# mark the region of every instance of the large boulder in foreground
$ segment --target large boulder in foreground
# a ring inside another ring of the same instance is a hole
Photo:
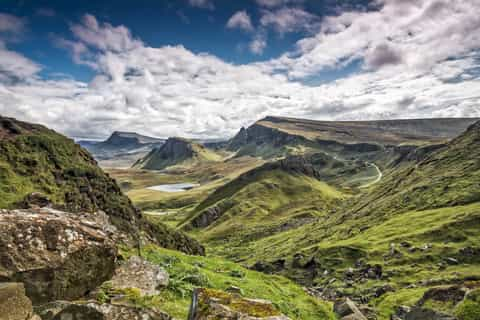
[[[47,208],[41,209],[17,210],[0,210],[0,281],[11,282],[23,282],[28,296],[34,304],[63,299],[69,300],[79,298],[105,281],[111,278],[114,272],[117,250],[110,233],[114,232],[115,227],[98,221],[104,221],[105,215],[100,213],[82,215],[68,213]]]
[[[87,301],[83,303],[63,302],[56,302],[47,304],[37,309],[38,314],[41,316],[42,320],[117,320],[171,320],[172,318],[168,315],[162,312],[144,308],[122,305],[104,304],[100,304],[96,302]]]
[[[239,319],[244,320],[254,320],[258,319],[273,320],[288,320],[289,318],[279,312],[270,301],[249,299],[243,298],[237,294],[231,294],[221,291],[201,288],[194,291],[191,305],[188,320],[201,320],[218,319],[235,320]]]
[[[34,315],[31,301],[25,294],[25,290],[22,283],[0,283],[0,318],[6,320],[39,320],[39,318]]]

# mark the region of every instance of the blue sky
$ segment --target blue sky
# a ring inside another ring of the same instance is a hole
[[[72,64],[71,58],[66,51],[54,45],[56,36],[70,38],[69,26],[79,20],[86,13],[92,14],[98,19],[116,25],[126,25],[132,33],[148,45],[154,47],[160,47],[166,45],[182,45],[196,53],[204,52],[213,54],[226,61],[237,64],[243,64],[259,61],[265,61],[279,56],[284,52],[292,49],[296,42],[308,34],[305,30],[301,30],[280,34],[270,30],[266,31],[269,44],[261,54],[252,53],[247,47],[253,35],[240,29],[231,29],[225,26],[230,17],[236,12],[244,10],[250,14],[253,23],[257,22],[265,8],[259,7],[257,1],[219,1],[211,2],[213,7],[190,4],[188,0],[182,1],[164,1],[142,0],[133,2],[126,0],[117,1],[2,1],[2,11],[21,17],[28,17],[27,31],[23,36],[23,41],[12,44],[11,48],[36,61],[44,66],[42,76],[49,77],[61,72],[72,76],[79,80],[88,81],[95,75],[94,71],[85,66]],[[303,1],[300,8],[318,16],[319,22],[322,17],[342,9],[356,7],[368,10],[368,1],[341,1],[341,6],[335,1],[314,1]],[[345,73],[340,70],[338,76],[333,72],[325,71],[325,78],[321,81],[327,81],[341,76]],[[320,73],[317,77],[323,77]]]
[[[138,1],[5,1],[0,3],[0,114],[47,125],[72,137],[102,139],[115,130],[127,130],[160,137],[177,136],[208,138],[223,138],[231,136],[240,128],[268,115],[289,116],[328,120],[350,120],[437,117],[480,117],[479,79],[480,61],[480,3],[476,0],[353,0],[347,1],[323,0],[265,0],[231,1],[222,0]]]

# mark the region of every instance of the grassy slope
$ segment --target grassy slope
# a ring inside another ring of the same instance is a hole
[[[129,198],[123,194],[116,181],[103,171],[89,153],[71,140],[51,130],[39,125],[34,125],[10,119],[0,117],[0,208],[14,208],[23,206],[20,202],[30,193],[39,192],[47,196],[55,206],[73,212],[93,212],[101,209],[106,212],[114,224],[129,235],[135,238],[139,227],[143,229],[161,245],[191,253],[200,253],[204,250],[197,242],[183,234],[160,224],[156,226],[151,225],[144,220]]]
[[[314,319],[334,319],[330,305],[306,294],[302,288],[284,277],[267,275],[243,268],[237,264],[218,258],[207,258],[195,256],[188,256],[178,252],[150,246],[143,249],[142,255],[151,262],[158,264],[165,268],[170,275],[170,284],[159,296],[143,299],[138,299],[135,303],[151,306],[155,306],[179,319],[186,319],[191,299],[191,293],[195,287],[205,287],[220,290],[224,290],[231,286],[240,287],[245,297],[265,299],[272,301],[279,310],[293,319],[305,320]],[[128,256],[129,252],[124,253]]]
[[[202,231],[199,236],[203,241],[218,239],[224,240],[228,238],[229,246],[234,247],[231,242],[236,242],[232,237],[244,242],[255,234],[259,236],[268,234],[268,230],[274,228],[295,218],[307,218],[314,219],[318,215],[323,214],[336,206],[338,201],[344,197],[342,193],[330,186],[313,178],[304,175],[287,173],[281,170],[261,172],[252,179],[252,181],[241,186],[236,190],[223,190],[228,196],[214,193],[215,197],[225,198],[228,203],[220,204],[228,207],[220,219]],[[197,210],[201,209],[205,205],[201,204]]]
[[[478,231],[480,227],[479,178],[479,149],[480,134],[478,125],[442,149],[438,150],[417,164],[411,164],[392,172],[370,192],[351,200],[352,206],[346,206],[335,214],[319,217],[318,222],[258,240],[245,251],[238,250],[233,253],[226,251],[216,251],[250,265],[258,261],[273,262],[286,259],[286,267],[280,273],[298,280],[323,287],[328,286],[357,297],[367,295],[372,288],[388,283],[394,286],[398,291],[370,302],[378,307],[382,319],[388,319],[395,301],[413,301],[430,285],[462,282],[469,278],[480,278],[480,260],[478,256],[468,257],[461,250],[468,247],[478,248],[480,241]],[[386,278],[348,285],[343,280],[345,270],[354,267],[360,259],[372,265],[381,264]],[[292,268],[293,256],[300,253],[305,256],[303,263],[314,257],[318,271],[312,275],[311,271]],[[447,257],[459,260],[459,265],[449,265],[446,261]],[[402,241],[418,249],[412,251],[399,245]],[[412,283],[421,287],[407,289]],[[332,278],[341,279],[330,284]],[[324,270],[328,270],[328,274],[324,275]],[[389,255],[393,249],[395,254]]]

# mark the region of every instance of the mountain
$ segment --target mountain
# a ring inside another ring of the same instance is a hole
[[[180,165],[190,165],[202,162],[220,161],[221,157],[202,145],[187,139],[175,137],[171,137],[160,147],[154,149],[144,157],[138,160],[134,165],[135,167],[152,170],[161,170],[171,166]]]
[[[476,319],[475,312],[473,317],[465,317],[466,311],[461,303],[469,290],[478,290],[480,277],[479,243],[480,213],[480,123],[471,119],[425,120],[428,126],[413,130],[415,126],[425,121],[401,122],[400,127],[406,126],[413,133],[406,139],[397,127],[392,135],[352,138],[355,143],[369,145],[373,142],[381,147],[375,151],[376,159],[386,158],[391,150],[380,143],[399,143],[395,148],[406,148],[403,156],[388,166],[375,166],[359,152],[353,159],[319,153],[291,156],[264,164],[219,187],[205,198],[178,226],[196,237],[210,248],[212,254],[233,260],[258,271],[286,276],[308,287],[311,293],[323,299],[332,300],[347,296],[359,303],[368,303],[378,318],[383,319],[411,319],[415,313],[435,315],[430,319]],[[257,123],[230,141],[231,148],[239,150],[249,144],[264,147],[261,142],[268,143],[269,147],[283,148],[287,142],[292,146],[315,138],[308,138],[305,133],[290,135],[281,128],[269,128]],[[450,137],[462,126],[466,128],[456,137]],[[419,146],[401,146],[406,141]],[[395,120],[387,126],[399,126]],[[410,306],[402,312],[400,305]],[[374,177],[374,169],[378,169],[378,177]],[[480,310],[477,304],[470,308]],[[410,314],[407,318],[401,312]],[[351,183],[360,181],[361,185]]]
[[[157,243],[172,248],[182,249],[188,252],[202,253],[203,249],[197,242],[180,233],[161,225],[151,226],[133,205],[129,198],[124,195],[114,180],[103,171],[89,153],[73,141],[40,125],[23,122],[10,118],[0,117],[0,208],[12,209],[28,207],[32,205],[50,205],[58,209],[77,213],[104,211],[109,217],[114,225],[122,231],[128,238],[138,238],[138,230],[144,230],[147,236]]]
[[[166,141],[163,139],[155,138],[141,135],[131,132],[125,132],[115,131],[107,140],[100,142],[84,140],[77,141],[78,143],[92,153],[95,158],[99,161],[102,166],[109,167],[130,167],[134,162],[143,157],[153,149],[162,145]]]
[[[365,121],[319,121],[269,116],[257,122],[246,129],[242,128],[228,143],[227,149],[235,152],[239,155],[252,155],[267,158],[289,154],[308,152],[312,150],[320,150],[332,153],[348,155],[361,153],[369,154],[379,151],[385,154],[385,150],[395,152],[403,146],[416,146],[442,143],[460,134],[470,125],[480,119],[472,118],[449,118],[427,119],[391,120]]]

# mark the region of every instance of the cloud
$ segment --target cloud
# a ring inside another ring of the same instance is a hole
[[[81,24],[75,24],[71,26],[71,30],[74,35],[86,45],[103,51],[108,51],[121,52],[131,50],[142,46],[142,42],[139,40],[132,37],[129,30],[125,26],[119,25],[121,26],[114,27],[108,23],[99,24],[95,17],[87,13],[83,18]]]
[[[13,15],[4,13],[0,13],[0,33],[9,33],[18,34],[23,32],[26,24],[24,19],[18,17]]]
[[[249,45],[249,47],[250,51],[254,54],[259,55],[263,54],[264,51],[267,45],[266,37],[264,34],[258,33],[252,40]]]
[[[338,15],[324,18],[320,26],[320,31],[313,36],[299,41],[296,50],[287,53],[270,63],[270,68],[287,72],[291,78],[300,78],[316,74],[323,70],[340,67],[345,63],[358,59],[366,59],[366,68],[375,67],[388,67],[400,63],[407,69],[427,71],[438,63],[450,57],[458,56],[480,48],[480,6],[476,0],[426,0],[412,1],[378,0],[379,10],[344,11]]]
[[[480,116],[479,74],[472,71],[480,68],[480,52],[470,53],[439,61],[426,71],[422,68],[405,68],[405,60],[391,64],[392,59],[384,59],[390,49],[405,58],[404,48],[394,40],[376,41],[362,51],[362,55],[370,55],[372,68],[326,84],[311,86],[289,79],[288,74],[276,72],[271,66],[279,60],[242,65],[230,64],[208,53],[194,53],[182,46],[151,47],[135,37],[124,27],[100,22],[91,15],[76,25],[72,25],[72,36],[64,45],[70,48],[75,62],[75,49],[79,58],[76,63],[93,62],[97,75],[88,83],[63,78],[47,81],[38,76],[39,67],[25,57],[21,64],[29,68],[10,71],[19,77],[16,82],[0,78],[0,114],[17,117],[27,121],[40,122],[73,137],[105,138],[114,130],[127,130],[155,136],[220,137],[226,138],[236,133],[238,129],[268,115],[344,120],[429,117]],[[288,59],[285,64],[293,70],[301,70],[315,61],[305,60],[305,67],[300,66]],[[338,23],[328,22],[331,32],[341,33],[338,17],[331,17]],[[308,53],[320,44],[312,41],[304,52]],[[20,61],[18,56],[4,58],[0,56],[0,61]],[[343,16],[342,21],[352,21],[360,13],[352,13],[352,17]],[[392,47],[386,50],[380,49],[383,42]],[[402,10],[414,10],[406,5]]]
[[[373,48],[365,53],[365,65],[367,69],[375,69],[380,68],[387,65],[396,65],[401,63],[403,58],[402,53],[396,50],[387,43],[382,43]]]
[[[296,4],[305,2],[303,1],[305,0],[255,0],[258,5],[265,7],[272,8],[281,6],[286,5],[292,3],[296,3]]]
[[[238,11],[230,17],[230,18],[227,23],[227,28],[235,29],[236,28],[249,32],[250,32],[254,30],[254,28],[252,24],[251,19],[247,12],[244,10],[240,11]]]
[[[212,0],[188,0],[189,4],[193,7],[195,7],[205,9],[213,10],[215,7]]]
[[[315,30],[318,26],[319,18],[316,16],[299,8],[289,8],[285,7],[273,11],[265,10],[260,19],[260,24],[264,27],[272,27],[278,34],[283,34],[291,32],[304,31],[310,31]]]

